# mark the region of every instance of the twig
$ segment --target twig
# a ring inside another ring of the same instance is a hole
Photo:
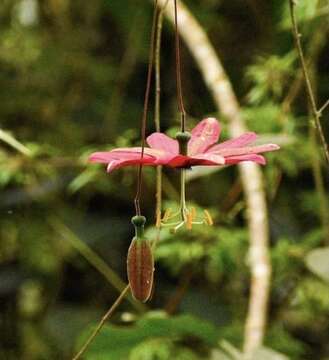
[[[329,212],[328,199],[325,187],[324,181],[321,170],[321,163],[319,153],[317,150],[317,145],[316,132],[313,126],[309,126],[309,131],[311,144],[313,148],[312,155],[312,168],[316,191],[318,196],[320,208],[320,218],[323,230],[324,239],[324,244],[329,244]]]
[[[250,264],[252,273],[250,299],[246,325],[244,351],[249,354],[262,343],[266,324],[271,270],[268,247],[269,240],[268,227],[268,219],[265,192],[263,186],[262,174],[257,164],[247,163],[239,165],[248,211],[248,222],[250,241]],[[179,12],[180,33],[196,62],[212,95],[218,109],[229,121],[229,129],[231,136],[237,136],[246,131],[246,127],[241,116],[239,105],[230,82],[218,57],[205,32],[185,6],[179,0],[178,4]],[[166,15],[173,23],[173,11],[172,6],[167,6]],[[165,0],[161,0],[162,5]]]
[[[121,293],[117,299],[103,317],[93,332],[78,352],[72,359],[72,360],[76,360],[80,359],[92,342],[101,330],[105,323],[110,317],[114,312],[119,305],[120,305],[128,291],[129,291],[130,287],[128,284],[126,287]]]
[[[324,22],[319,29],[313,33],[309,42],[308,55],[306,60],[306,64],[311,64],[315,58],[318,58],[320,52],[323,47],[326,43],[328,30],[328,27]],[[295,77],[291,84],[286,96],[282,102],[282,112],[286,113],[290,111],[290,106],[296,98],[300,91],[304,82],[302,69],[301,68],[296,71]]]
[[[319,203],[319,216],[322,226],[324,239],[323,243],[324,245],[329,244],[329,207],[328,198],[325,185],[321,167],[321,159],[318,151],[317,134],[312,122],[310,120],[309,125],[309,133],[310,141],[312,148],[312,168],[313,176],[315,184],[315,189],[318,197]],[[317,78],[314,63],[316,63],[316,58],[314,58],[310,66],[309,70],[310,78],[313,84],[317,84]],[[311,114],[310,104],[308,107],[309,115]]]
[[[325,103],[320,109],[318,112],[320,115],[321,116],[323,112],[329,105],[329,98]]]
[[[315,186],[319,198],[320,208],[320,218],[324,232],[325,240],[326,244],[329,240],[329,207],[323,176],[321,170],[321,159],[319,156],[317,149],[318,145],[317,140],[317,133],[313,123],[309,105],[309,132],[310,142],[313,148],[311,155],[312,159],[312,169]],[[309,42],[308,55],[306,62],[309,68],[312,81],[314,84],[315,73],[314,65],[319,57],[321,50],[326,43],[327,38],[328,26],[320,26],[313,34]],[[301,67],[297,72],[297,74],[285,98],[282,103],[282,113],[284,114],[290,111],[290,106],[297,96],[304,83],[303,72]],[[329,99],[321,108],[319,112],[321,116],[329,102]]]
[[[308,72],[304,55],[300,39],[301,36],[299,32],[295,12],[296,0],[289,0],[290,10],[294,39],[295,39],[296,47],[301,64],[306,86],[307,92],[310,102],[311,108],[314,124],[318,132],[323,148],[326,159],[329,166],[329,151],[323,131],[322,126],[320,120],[321,115],[321,111],[318,110],[312,86]],[[327,106],[326,103],[324,108]]]

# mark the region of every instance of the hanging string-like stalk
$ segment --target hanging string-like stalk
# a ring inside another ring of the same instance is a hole
[[[137,190],[134,202],[135,203],[136,215],[141,216],[140,201],[142,191],[142,177],[143,161],[145,149],[146,133],[146,128],[148,108],[149,104],[150,92],[151,84],[154,59],[155,36],[157,20],[158,15],[157,6],[157,0],[155,0],[154,10],[151,35],[150,46],[148,69],[146,87],[144,101],[144,105],[142,118],[141,125],[141,146],[142,150],[141,153],[141,162],[138,169]]]
[[[186,113],[184,105],[182,88],[181,69],[180,43],[178,24],[177,0],[174,0],[174,4],[175,34],[175,44],[176,66],[176,74],[177,96],[177,101],[181,119],[181,132],[176,135],[178,141],[180,146],[180,154],[187,155],[187,144],[190,137],[189,133],[185,132],[186,124]],[[186,173],[186,169],[181,169],[181,195],[180,208],[182,221],[185,222],[187,213],[186,202],[186,193],[185,189]]]
[[[181,131],[185,133],[186,117],[186,113],[184,105],[182,88],[181,71],[181,67],[180,46],[180,41],[178,27],[177,1],[178,0],[174,0],[175,20],[175,44],[176,66],[176,75],[177,95],[178,107],[180,112],[181,118]]]
[[[167,0],[161,9],[159,13],[157,24],[155,44],[155,57],[154,61],[155,67],[155,117],[154,115],[155,128],[157,132],[161,132],[160,109],[161,85],[161,47],[162,33],[163,23],[164,11],[169,1]],[[159,239],[160,235],[161,221],[162,199],[162,166],[157,166],[156,173],[156,212],[155,210],[156,225],[159,230],[157,236],[156,243]]]

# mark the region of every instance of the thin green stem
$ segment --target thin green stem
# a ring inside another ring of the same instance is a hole
[[[155,57],[154,61],[155,65],[155,114],[154,119],[156,131],[161,132],[160,110],[161,86],[161,47],[162,33],[164,12],[169,0],[167,0],[159,12],[156,30]],[[162,166],[158,166],[156,170],[156,208],[155,215],[157,223],[161,219],[162,201]],[[160,227],[154,245],[159,240],[160,234]]]
[[[181,184],[180,182],[181,188],[181,193],[180,206],[182,221],[185,221],[186,219],[187,208],[186,207],[186,169],[181,169]]]
[[[296,0],[289,0],[291,20],[292,21],[293,33],[295,39],[296,47],[300,60],[305,81],[306,85],[307,92],[310,102],[314,125],[318,132],[323,148],[326,159],[329,166],[329,151],[327,143],[325,138],[320,120],[321,112],[318,110],[313,89],[312,86],[305,59],[303,49],[301,44],[300,35],[299,31],[295,12]]]
[[[156,220],[159,218],[161,218],[162,202],[162,166],[157,166],[156,173]]]
[[[113,304],[103,317],[95,329],[87,340],[79,351],[72,359],[72,360],[76,360],[80,359],[92,342],[101,330],[107,320],[109,319],[116,309],[121,303],[128,292],[131,286],[127,285]]]

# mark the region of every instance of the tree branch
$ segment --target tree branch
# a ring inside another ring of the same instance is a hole
[[[263,184],[262,174],[259,167],[252,163],[239,164],[240,172],[248,210],[248,222],[250,241],[251,286],[249,307],[247,316],[245,332],[244,350],[247,355],[251,353],[262,344],[267,318],[267,309],[270,285],[271,267],[268,248],[269,238],[267,212],[266,199]],[[178,18],[180,33],[196,62],[218,109],[229,122],[228,126],[231,136],[238,136],[247,130],[242,118],[239,105],[231,84],[219,59],[205,32],[184,4],[179,0]],[[172,4],[166,8],[166,15],[173,23],[174,15]],[[159,3],[163,5],[166,0],[160,0]]]

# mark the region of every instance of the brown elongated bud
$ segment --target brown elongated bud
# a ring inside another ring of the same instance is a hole
[[[132,222],[135,227],[136,236],[134,237],[128,250],[127,263],[127,269],[128,279],[132,294],[134,298],[145,303],[150,297],[152,292],[154,267],[154,259],[151,244],[144,236],[144,226],[146,219],[142,216],[134,216]]]
[[[148,240],[144,238],[140,238],[134,237],[128,251],[127,264],[127,269],[128,279],[133,297],[139,301],[146,302],[150,298],[152,290],[153,283],[154,263],[154,259],[151,246]]]

